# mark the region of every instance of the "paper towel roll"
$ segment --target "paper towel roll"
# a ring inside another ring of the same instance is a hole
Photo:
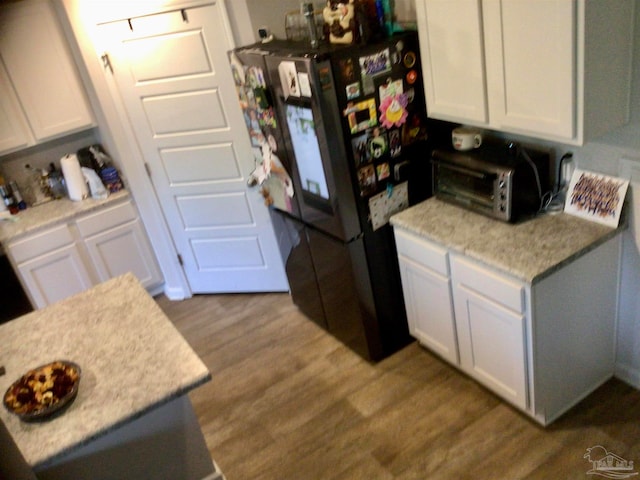
[[[60,159],[62,171],[65,181],[69,198],[74,201],[79,201],[88,197],[88,187],[85,178],[83,174],[76,154],[68,154]]]

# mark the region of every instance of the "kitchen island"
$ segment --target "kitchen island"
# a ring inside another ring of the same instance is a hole
[[[133,274],[125,274],[47,307],[0,326],[0,336],[3,340],[0,361],[7,373],[0,377],[0,391],[4,393],[10,384],[28,370],[58,359],[68,360],[79,364],[83,372],[78,394],[74,402],[60,415],[45,421],[27,423],[0,407],[0,418],[24,460],[39,479],[80,479],[135,478],[207,480],[221,478],[210,456],[187,393],[211,379],[209,371],[142,286]]]
[[[548,425],[613,375],[615,364],[616,324],[620,253],[620,234],[626,227],[612,228],[562,213],[542,215],[513,224],[507,224],[432,198],[392,217],[410,333],[423,345],[543,425]]]

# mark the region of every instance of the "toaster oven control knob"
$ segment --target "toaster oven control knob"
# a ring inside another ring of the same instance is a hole
[[[499,184],[498,184],[501,189],[505,188],[505,181],[501,179],[500,181],[499,179]]]
[[[500,204],[500,208],[499,206],[501,212],[504,212],[506,210],[505,205],[506,204]]]

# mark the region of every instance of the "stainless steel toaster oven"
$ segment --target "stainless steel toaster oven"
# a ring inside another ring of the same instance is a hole
[[[535,214],[540,210],[544,195],[551,190],[551,156],[549,151],[526,148],[512,144],[484,145],[480,148],[463,152],[452,149],[436,149],[432,152],[433,184],[434,195],[443,200],[502,221],[513,222],[521,218]]]

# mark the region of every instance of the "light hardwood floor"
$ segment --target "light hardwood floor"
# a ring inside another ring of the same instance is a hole
[[[599,445],[636,465],[634,472],[640,471],[640,392],[615,379],[610,381],[551,426],[542,428],[415,343],[377,364],[366,363],[299,313],[287,294],[197,296],[177,303],[158,296],[158,303],[211,370],[213,380],[190,394],[213,458],[229,480],[408,479],[586,479],[593,465],[583,457],[587,448]]]

